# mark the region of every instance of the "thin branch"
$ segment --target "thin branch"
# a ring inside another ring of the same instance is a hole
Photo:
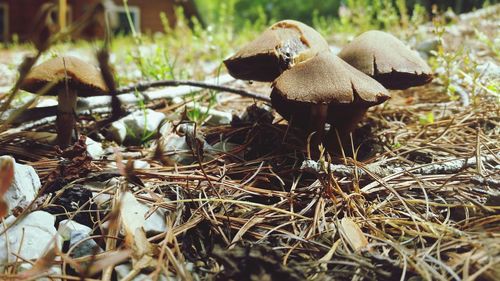
[[[146,82],[141,83],[131,86],[122,88],[117,90],[117,94],[130,93],[128,92],[141,91],[139,92],[152,88],[164,87],[173,86],[175,87],[180,86],[191,86],[200,88],[226,92],[237,94],[241,96],[251,98],[262,101],[269,102],[271,101],[269,96],[258,93],[251,92],[246,90],[225,86],[204,82],[199,81],[183,80],[159,80],[161,81]]]
[[[116,90],[117,97],[122,104],[136,104],[141,100],[149,101],[158,99],[169,98],[184,96],[193,92],[192,87],[235,93],[245,97],[248,97],[267,102],[270,102],[270,97],[265,95],[231,87],[213,84],[208,82],[181,80],[164,80],[147,83],[140,83],[132,86],[121,88]],[[27,109],[12,122],[15,126],[28,121],[37,120],[50,116],[54,116],[57,112],[57,106],[44,107]],[[78,98],[76,111],[80,112],[88,110],[94,110],[97,108],[110,107],[112,104],[112,96],[94,96],[96,97]],[[178,88],[178,91],[165,90],[147,93],[142,93],[139,97],[131,92],[137,91],[141,92],[148,89],[158,87],[166,87],[168,86],[191,86],[185,89]],[[227,77],[225,80],[228,81]]]
[[[334,175],[342,177],[353,177],[356,173],[361,177],[367,177],[370,173],[381,177],[385,177],[393,174],[402,173],[410,173],[414,175],[424,175],[447,174],[451,174],[456,173],[465,168],[475,167],[477,163],[477,157],[470,157],[472,158],[446,160],[440,163],[433,163],[415,167],[396,167],[392,166],[382,167],[376,164],[370,164],[365,166],[364,168],[356,167],[352,165],[332,164],[328,167],[323,163],[312,160],[305,160],[300,167],[302,171],[314,173],[321,173],[330,170]],[[500,154],[495,155],[487,155],[481,157],[481,161],[487,163],[493,162],[499,158]]]

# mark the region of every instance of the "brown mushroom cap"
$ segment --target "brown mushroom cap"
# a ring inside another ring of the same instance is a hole
[[[379,104],[390,98],[388,91],[378,82],[354,68],[330,52],[325,52],[305,61],[286,71],[276,79],[271,96],[273,106],[287,121],[293,116],[293,123],[300,126],[307,126],[308,119],[311,109],[309,105],[322,103],[329,104],[327,121],[334,124],[338,121],[338,111],[344,110],[348,111],[357,108],[364,110],[371,106]]]
[[[377,80],[388,89],[404,89],[425,84],[432,80],[432,71],[425,61],[419,56],[417,52],[413,51],[394,36],[385,32],[372,30],[364,33],[357,37],[345,47],[341,51],[338,56],[352,66]]]
[[[274,24],[254,40],[246,45],[234,55],[224,61],[225,64],[230,74],[237,79],[261,81],[269,82],[273,81],[285,70],[303,60],[313,57],[320,52],[329,50],[329,46],[325,39],[315,30],[309,26],[300,22],[291,20],[284,20]]]
[[[47,84],[54,81],[57,83],[56,87],[61,87],[64,83],[64,78],[68,75],[70,86],[78,88],[78,96],[87,96],[104,95],[109,90],[102,78],[100,71],[92,65],[77,58],[69,56],[63,56],[50,59],[31,69],[31,70],[22,85],[21,89],[34,93],[37,92]],[[47,94],[57,95],[57,91],[52,91]]]

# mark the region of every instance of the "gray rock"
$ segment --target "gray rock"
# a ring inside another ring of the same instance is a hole
[[[4,225],[10,226],[6,232],[0,236],[0,272],[2,272],[6,264],[17,259],[13,252],[25,259],[36,259],[42,256],[55,244],[60,250],[62,242],[54,226],[55,218],[52,214],[42,211],[36,211],[29,214],[21,220],[17,222],[15,217],[11,216],[5,219],[4,224],[0,224],[0,232],[4,231]]]
[[[421,42],[416,46],[416,49],[419,53],[422,58],[427,59],[431,56],[433,55],[433,51],[437,51],[439,46],[440,42],[439,38],[432,38]]]
[[[7,202],[8,208],[8,214],[11,214],[12,209],[16,207],[20,203],[24,201],[31,202],[35,197],[41,185],[40,180],[34,168],[28,165],[24,165],[16,163],[14,158],[7,156],[0,156],[0,164],[4,161],[12,161],[14,164],[14,178],[12,183],[10,187],[4,196],[5,201]]]
[[[139,110],[119,120],[112,123],[109,130],[111,139],[120,144],[126,142],[140,144],[142,137],[149,135],[154,136],[160,124],[165,118],[165,114],[149,109],[144,110]]]
[[[73,248],[72,253],[71,251],[70,256],[74,258],[78,258],[82,257],[89,256],[103,252],[102,248],[92,239],[88,239],[89,235],[85,233],[81,232],[72,232],[70,239],[70,249]]]
[[[59,225],[58,232],[62,237],[66,241],[70,240],[69,246],[73,249],[70,254],[71,257],[76,258],[92,255],[96,253],[104,252],[93,239],[88,239],[92,233],[92,229],[86,226],[71,220],[62,220]],[[77,246],[73,248],[76,244]]]

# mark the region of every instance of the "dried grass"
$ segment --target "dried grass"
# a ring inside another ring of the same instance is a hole
[[[288,127],[284,121],[233,126],[201,127],[206,140],[212,144],[222,139],[238,144],[229,153],[218,152],[214,159],[191,165],[165,165],[148,157],[138,157],[151,163],[151,168],[117,173],[108,169],[111,160],[93,161],[91,175],[65,184],[69,186],[101,179],[118,178],[119,182],[104,189],[89,188],[95,192],[117,196],[123,190],[131,190],[139,201],[148,205],[150,210],[163,209],[167,211],[167,232],[147,238],[153,247],[154,266],[144,266],[142,271],[154,279],[162,274],[184,280],[217,279],[285,278],[289,280],[313,279],[318,280],[342,279],[363,280],[406,280],[415,275],[428,280],[498,280],[500,273],[500,219],[499,186],[487,184],[498,180],[500,145],[500,106],[492,96],[481,96],[481,103],[464,108],[457,102],[450,101],[437,83],[403,92],[395,92],[392,101],[369,112],[357,134],[355,144],[359,149],[356,158],[333,158],[335,163],[347,163],[363,169],[367,165],[406,167],[405,171],[380,177],[369,172],[364,176],[339,177],[331,171],[310,174],[299,169],[306,158],[305,137],[301,132]],[[99,267],[105,273],[91,277],[90,270],[49,276],[69,280],[90,277],[110,280],[112,265],[122,260],[114,256],[128,248],[120,231],[119,202],[114,200],[94,214],[94,238],[105,246],[105,253],[99,255],[108,267]],[[46,146],[33,147],[30,141],[10,130],[0,134],[1,152],[16,155],[30,162],[45,179],[61,164],[54,151]],[[430,164],[476,157],[477,164],[451,173],[416,174],[410,171]],[[218,106],[224,109],[243,109],[255,102],[247,98],[238,98]],[[82,265],[86,262],[96,263],[94,257],[73,260],[64,255],[63,262]],[[143,183],[143,187],[126,182],[132,174]],[[0,278],[8,279],[20,276],[6,271]],[[434,122],[422,123],[421,116],[434,116]],[[131,147],[131,151],[143,151],[138,155],[147,155],[147,149]],[[35,207],[42,209],[51,203],[51,199]],[[486,155],[494,156],[490,162],[480,161]],[[108,232],[102,227],[105,222],[109,223]],[[84,203],[78,210],[86,211]]]

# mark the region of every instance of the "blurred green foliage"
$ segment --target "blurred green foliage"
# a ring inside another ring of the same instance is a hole
[[[195,0],[203,16],[208,23],[217,23],[219,18],[224,16],[221,11],[224,11],[224,6],[230,6],[234,12],[234,23],[236,27],[244,27],[249,22],[253,22],[266,19],[270,22],[285,19],[294,19],[302,21],[309,24],[313,24],[315,19],[321,18],[326,19],[339,19],[339,8],[346,8],[352,10],[359,10],[361,7],[368,21],[375,17],[381,20],[388,16],[395,17],[411,15],[415,6],[422,7],[430,14],[434,4],[441,11],[451,8],[457,13],[466,12],[475,8],[479,8],[486,4],[491,4],[498,3],[500,0],[389,0],[276,0]],[[391,12],[391,14],[384,13],[373,14],[380,11]]]
[[[293,19],[302,21],[307,23],[312,24],[312,18],[313,12],[322,17],[337,17],[341,1],[337,0],[310,0],[306,1],[300,0],[240,0],[236,2],[235,8],[238,13],[238,20],[261,18],[263,12],[266,17],[275,21],[285,19]]]

